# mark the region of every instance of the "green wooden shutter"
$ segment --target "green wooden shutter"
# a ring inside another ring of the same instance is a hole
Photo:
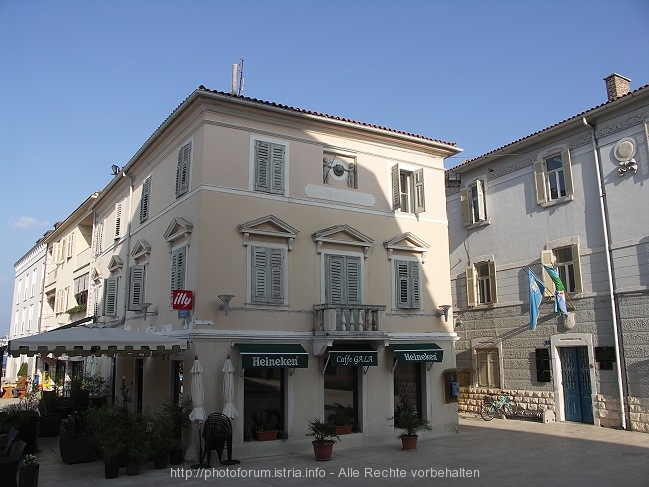
[[[476,272],[474,266],[468,266],[465,270],[466,279],[467,295],[467,305],[471,307],[477,305],[476,280]]]
[[[343,294],[344,290],[343,281],[344,258],[341,256],[328,255],[327,258],[328,263],[326,268],[327,274],[327,285],[326,289],[327,293],[326,299],[329,304],[343,304]]]
[[[401,206],[400,183],[400,174],[399,165],[395,164],[391,169],[392,195],[392,200],[393,212],[402,207]]]
[[[186,247],[177,248],[172,254],[170,286],[172,290],[184,289],[185,262],[186,254]]]
[[[272,183],[270,192],[276,194],[284,194],[284,177],[285,155],[285,146],[280,144],[271,144],[272,170]]]
[[[142,191],[140,203],[140,212],[139,214],[140,222],[147,220],[149,215],[149,203],[151,183],[151,177],[147,177],[142,186]]]
[[[411,307],[417,309],[421,308],[420,291],[420,265],[418,261],[410,261],[410,272],[412,287],[412,292]]]
[[[114,235],[114,239],[119,239],[122,235],[122,215],[123,207],[122,203],[117,203],[115,207],[115,222]]]
[[[360,304],[360,281],[361,277],[360,272],[360,258],[346,257],[346,263],[347,277],[346,281],[347,291],[347,304]]]
[[[414,182],[414,193],[415,204],[414,213],[417,214],[425,212],[425,198],[424,177],[424,173],[423,169],[419,169],[413,172]]]
[[[546,163],[544,160],[535,162],[533,166],[534,170],[535,183],[537,204],[541,204],[547,202],[547,192],[545,174],[546,176]]]
[[[469,198],[469,188],[462,188],[460,191],[460,200],[462,220],[462,226],[468,226],[472,224],[471,202]]]
[[[563,169],[566,194],[566,196],[571,196],[574,192],[573,181],[571,167],[571,161],[569,149],[561,153]]]
[[[254,303],[265,302],[266,298],[266,275],[267,267],[266,262],[267,260],[266,249],[262,247],[251,247],[252,257],[252,286],[251,301]]]
[[[140,304],[144,301],[145,265],[135,265],[130,268],[130,278],[129,301],[128,309],[131,311],[141,311]]]
[[[491,299],[490,303],[498,303],[497,290],[496,267],[495,261],[488,261],[489,280]]]
[[[179,150],[176,177],[176,198],[186,193],[189,189],[189,171],[191,151],[191,142],[184,146]]]
[[[264,141],[256,140],[255,143],[255,170],[254,189],[258,191],[270,191],[268,173],[269,169],[270,149],[270,144]]]
[[[105,279],[104,284],[104,292],[103,315],[106,316],[116,316],[117,312],[117,300],[118,282],[119,278],[116,276]]]
[[[280,304],[284,302],[283,281],[283,259],[284,253],[282,249],[268,249],[270,256],[269,262],[270,266],[270,290],[269,294],[271,302]]]
[[[410,308],[409,275],[409,267],[407,261],[395,261],[396,269],[397,308]]]

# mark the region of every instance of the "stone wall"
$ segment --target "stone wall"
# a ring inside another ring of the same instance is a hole
[[[554,393],[545,391],[515,390],[506,390],[513,398],[514,405],[513,406],[514,411],[537,411],[550,410],[555,412],[555,402]],[[468,387],[462,387],[460,393],[458,407],[458,411],[462,412],[479,414],[481,405],[484,403],[485,397],[496,392],[492,389]]]
[[[629,426],[631,430],[642,432],[649,433],[649,399],[647,398],[628,397],[629,409]]]

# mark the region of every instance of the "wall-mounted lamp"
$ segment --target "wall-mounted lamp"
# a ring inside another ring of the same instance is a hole
[[[140,303],[140,307],[143,313],[143,320],[146,321],[147,315],[147,314],[156,315],[157,315],[157,311],[148,312],[149,307],[152,306],[152,303],[148,303],[144,302],[146,303]]]
[[[231,299],[235,297],[234,295],[218,295],[218,298],[224,303],[220,305],[219,304],[219,309],[225,312],[225,315],[228,316],[229,310],[229,304]]]
[[[453,306],[449,305],[440,305],[439,308],[442,311],[435,313],[435,316],[439,317],[443,316],[445,321],[448,322],[449,313],[449,309]]]

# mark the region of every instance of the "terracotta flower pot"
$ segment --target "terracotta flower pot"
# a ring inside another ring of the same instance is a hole
[[[334,442],[332,441],[313,441],[312,444],[314,449],[315,459],[318,461],[328,461],[332,459],[332,455]]]
[[[402,450],[407,451],[413,451],[417,449],[417,442],[418,436],[414,435],[416,436],[402,436],[400,437],[402,442]]]
[[[338,435],[343,435],[350,434],[352,433],[353,425],[345,425],[341,426],[335,426],[335,434]]]
[[[269,441],[276,440],[278,436],[279,432],[278,430],[273,430],[269,431],[255,431],[254,434],[256,440],[259,441]]]

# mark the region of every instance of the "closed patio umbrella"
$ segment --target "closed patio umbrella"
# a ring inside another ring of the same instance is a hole
[[[205,421],[206,416],[204,408],[204,396],[203,369],[198,359],[198,355],[196,355],[192,368],[190,372],[192,378],[191,389],[191,393],[193,408],[189,416],[190,420],[197,423],[199,440],[199,463],[191,466],[194,468],[198,468],[208,466],[202,464],[203,451],[202,450],[201,427],[201,423]]]
[[[222,370],[224,374],[223,383],[223,389],[224,405],[222,413],[231,419],[238,418],[238,413],[234,404],[234,367],[230,358],[230,355],[228,355]]]

